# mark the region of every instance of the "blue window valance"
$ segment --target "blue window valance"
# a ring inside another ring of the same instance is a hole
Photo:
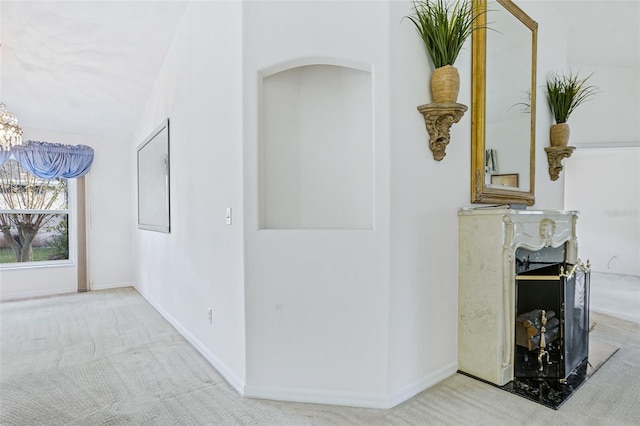
[[[84,145],[76,145],[76,146],[30,140],[21,145],[14,146],[8,151],[0,151],[0,165],[7,161],[12,154],[22,167],[35,176],[46,179],[59,177],[66,178],[77,178],[83,176],[88,173],[92,164],[94,155],[94,151],[91,147]]]
[[[6,162],[11,156],[13,154],[9,151],[6,151],[2,149],[0,149],[0,166]]]

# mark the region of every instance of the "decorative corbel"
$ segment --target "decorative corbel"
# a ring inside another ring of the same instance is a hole
[[[429,146],[436,161],[440,161],[444,158],[446,154],[445,150],[450,141],[450,127],[455,123],[459,122],[467,109],[466,105],[455,103],[442,104],[436,103],[422,105],[417,107],[418,111],[424,116],[425,124],[430,137],[429,142]]]
[[[552,181],[559,179],[559,175],[563,168],[562,161],[565,158],[569,158],[572,154],[576,147],[569,146],[564,147],[548,147],[544,148],[546,152],[549,166],[549,173]]]

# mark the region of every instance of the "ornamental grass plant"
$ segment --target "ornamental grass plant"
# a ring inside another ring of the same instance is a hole
[[[566,123],[569,117],[577,107],[593,97],[599,91],[597,87],[586,84],[592,74],[583,79],[579,78],[578,73],[574,74],[570,72],[569,75],[554,73],[550,73],[546,82],[546,91],[548,103],[557,124]]]
[[[474,6],[470,0],[457,0],[452,3],[445,0],[414,0],[413,14],[405,17],[412,21],[424,43],[428,55],[431,59],[435,68],[439,68],[448,65],[453,66],[465,42],[476,28],[480,28],[475,25],[478,18],[485,13],[485,9]]]

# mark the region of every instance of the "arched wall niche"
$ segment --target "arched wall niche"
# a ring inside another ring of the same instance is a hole
[[[373,204],[374,182],[373,175],[374,151],[372,75],[370,66],[326,59],[309,58],[276,65],[260,72],[260,112],[259,159],[260,229],[374,229]]]

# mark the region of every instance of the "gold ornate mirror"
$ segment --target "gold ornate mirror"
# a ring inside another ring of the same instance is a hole
[[[477,23],[480,27],[472,34],[472,142],[471,203],[507,203],[533,205],[535,200],[534,192],[535,174],[535,134],[537,23],[510,0],[473,0],[476,7],[485,8],[489,12],[481,16]]]

